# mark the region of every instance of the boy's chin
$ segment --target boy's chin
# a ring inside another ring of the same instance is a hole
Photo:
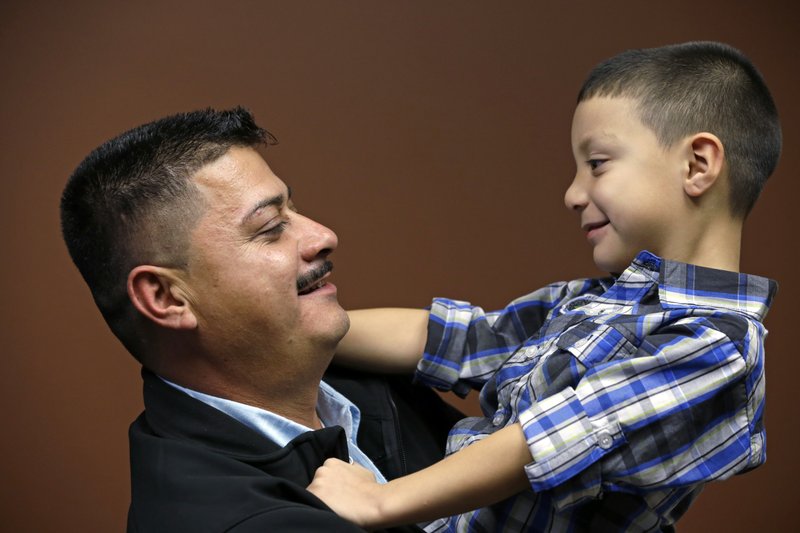
[[[595,249],[593,255],[593,259],[596,266],[601,271],[606,272],[614,276],[618,276],[628,268],[633,260],[633,257],[629,258],[625,257],[612,257],[607,254],[603,254],[601,250]]]

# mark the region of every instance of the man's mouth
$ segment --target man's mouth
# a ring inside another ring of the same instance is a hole
[[[333,268],[333,265],[331,261],[324,261],[320,266],[300,277],[297,282],[297,287],[298,295],[305,295],[317,290],[327,284],[326,280]]]
[[[320,280],[320,281],[310,286],[308,286],[304,289],[298,292],[299,295],[305,295],[310,293],[320,288],[325,285],[326,285],[326,281],[324,280]]]

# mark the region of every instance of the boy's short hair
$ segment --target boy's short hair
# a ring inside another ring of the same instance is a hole
[[[175,268],[185,266],[189,233],[203,213],[202,201],[191,179],[196,171],[222,156],[233,146],[252,146],[276,142],[271,135],[257,125],[249,111],[239,107],[219,112],[211,109],[173,115],[132,129],[102,144],[83,160],[68,180],[61,199],[61,217],[62,233],[70,255],[90,289],[97,305],[112,330],[135,356],[135,331],[129,331],[131,319],[136,316],[127,296],[127,276],[131,269],[142,263]]]
[[[762,76],[751,62],[738,50],[725,44],[714,42],[690,42],[654,48],[629,50],[600,63],[590,73],[579,93],[578,103],[596,96],[629,97],[638,101],[638,110],[643,124],[653,130],[662,145],[667,146],[686,136],[703,131],[716,135],[723,142],[730,179],[731,213],[743,219],[750,212],[767,179],[775,169],[781,149],[781,131],[776,107]]]

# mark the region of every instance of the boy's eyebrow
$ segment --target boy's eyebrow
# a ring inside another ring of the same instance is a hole
[[[291,199],[292,195],[292,191],[290,187],[287,187],[287,194],[285,197],[282,193],[271,197],[263,199],[255,204],[241,220],[241,224],[243,225],[250,221],[259,211],[267,207],[279,207],[283,205],[287,199]]]
[[[603,132],[598,135],[596,134],[590,134],[585,137],[578,143],[578,147],[579,151],[583,152],[588,151],[589,146],[599,138],[599,140],[616,141],[618,137],[612,133]]]

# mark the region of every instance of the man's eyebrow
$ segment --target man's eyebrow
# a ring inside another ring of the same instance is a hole
[[[241,223],[245,224],[251,220],[258,212],[267,207],[279,207],[283,205],[287,198],[291,200],[292,194],[291,188],[287,186],[287,196],[280,194],[267,198],[263,199],[254,205],[251,209],[242,219]]]

